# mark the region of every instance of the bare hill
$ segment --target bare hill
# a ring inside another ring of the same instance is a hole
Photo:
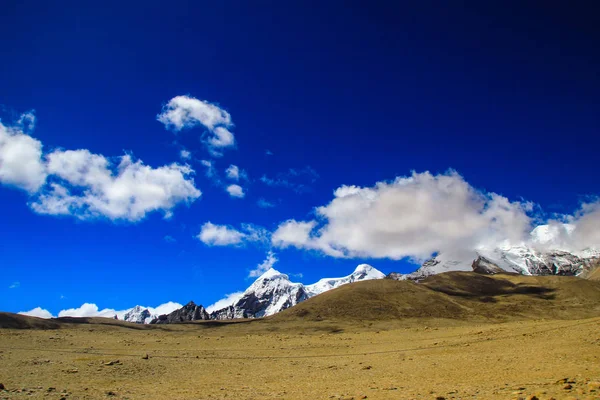
[[[3,329],[59,329],[61,324],[57,321],[39,318],[4,312],[0,312],[0,328]]]
[[[429,277],[421,282],[386,280],[367,281],[350,284],[312,298],[271,318],[275,320],[303,319],[312,320],[382,320],[412,318],[437,318],[466,320],[479,319],[491,319],[495,320],[555,318],[564,319],[586,318],[600,315],[600,283],[574,277],[552,276],[526,276],[510,274],[484,275],[465,272],[449,272]]]

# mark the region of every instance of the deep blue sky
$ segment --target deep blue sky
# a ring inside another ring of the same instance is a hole
[[[101,307],[124,308],[137,304],[156,305],[166,301],[212,303],[225,294],[248,287],[247,273],[265,258],[265,248],[208,247],[193,237],[206,221],[222,224],[256,223],[271,230],[287,218],[306,219],[313,207],[326,204],[340,184],[369,185],[417,170],[438,173],[453,167],[474,187],[539,204],[547,212],[572,212],[585,196],[600,194],[598,176],[600,64],[600,15],[590,2],[558,6],[548,2],[425,2],[401,6],[398,2],[232,2],[76,2],[3,1],[0,16],[0,104],[5,115],[35,109],[38,124],[33,135],[44,143],[44,149],[84,149],[111,157],[130,152],[152,167],[178,161],[178,147],[173,144],[175,136],[155,120],[163,104],[175,96],[186,94],[218,104],[232,115],[238,147],[215,162],[221,170],[234,163],[247,171],[251,179],[245,199],[233,199],[205,178],[202,166],[193,163],[202,197],[188,208],[180,205],[170,221],[155,213],[140,222],[80,221],[73,218],[35,215],[28,207],[26,192],[0,186],[0,310],[19,311],[41,306],[53,312],[91,302]],[[414,270],[413,264],[384,260],[342,260],[294,250],[278,251],[278,270],[305,275],[302,281],[310,283],[321,277],[348,275],[359,262],[367,261],[384,272]],[[319,176],[306,194],[260,184],[259,177],[311,166]],[[196,135],[182,134],[176,138],[200,160],[208,157]],[[278,204],[267,210],[255,206],[261,196]],[[164,242],[165,234],[177,239],[175,243]]]

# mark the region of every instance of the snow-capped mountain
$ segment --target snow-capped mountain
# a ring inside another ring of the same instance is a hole
[[[427,261],[415,272],[406,275],[394,273],[387,276],[393,279],[408,279],[419,280],[427,276],[450,271],[471,271],[476,270],[482,272],[487,271],[493,273],[500,271],[530,275],[579,275],[588,269],[600,259],[600,250],[588,248],[578,251],[568,251],[569,236],[574,232],[574,226],[567,224],[553,224],[551,225],[540,225],[531,232],[529,242],[516,245],[504,244],[495,248],[481,248],[473,251],[439,254]]]
[[[215,311],[210,315],[215,319],[248,318],[262,317],[272,315],[305,300],[309,297],[303,284],[299,283],[294,283],[290,281],[288,275],[279,272],[272,268],[261,275],[243,294],[240,299],[230,306],[220,310]]]
[[[135,323],[149,323],[153,319],[158,316],[152,316],[148,308],[144,308],[138,305],[133,308],[124,314],[122,318],[118,318],[125,321]]]
[[[339,278],[324,278],[313,284],[304,286],[309,298],[324,292],[338,287],[345,284],[363,280],[380,279],[386,278],[384,274],[371,266],[367,264],[362,264],[357,267],[353,273],[347,276]]]
[[[339,278],[326,278],[310,285],[305,285],[291,282],[288,276],[279,272],[272,268],[267,271],[254,282],[235,303],[220,310],[214,311],[211,315],[211,319],[251,318],[269,316],[295,305],[300,302],[324,292],[348,283],[372,279],[382,279],[386,275],[369,265],[363,264],[358,266],[352,274]]]

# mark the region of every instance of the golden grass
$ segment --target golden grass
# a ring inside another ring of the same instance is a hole
[[[441,274],[420,284],[384,280],[348,285],[316,297],[278,315],[265,319],[158,326],[141,326],[97,318],[57,323],[60,329],[0,329],[0,381],[9,391],[0,392],[0,398],[99,399],[351,399],[421,399],[450,398],[507,399],[537,395],[539,399],[600,398],[600,336],[599,283],[575,278],[549,277],[493,276],[491,281],[469,274]],[[15,317],[34,327],[42,327],[33,318]],[[1,314],[0,323],[6,324],[7,314]],[[370,310],[372,318],[363,319]]]

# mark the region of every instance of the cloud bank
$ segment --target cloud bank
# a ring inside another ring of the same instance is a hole
[[[334,198],[329,204],[315,208],[317,219],[306,221],[288,220],[279,225],[272,236],[272,244],[278,248],[294,247],[302,249],[317,250],[334,257],[360,257],[400,259],[407,257],[422,261],[437,252],[494,245],[502,241],[518,243],[524,240],[531,229],[532,218],[526,213],[533,207],[529,203],[513,202],[495,193],[484,193],[473,188],[457,172],[451,171],[444,174],[414,173],[410,176],[397,178],[391,182],[378,182],[373,187],[341,186],[334,193]]]

